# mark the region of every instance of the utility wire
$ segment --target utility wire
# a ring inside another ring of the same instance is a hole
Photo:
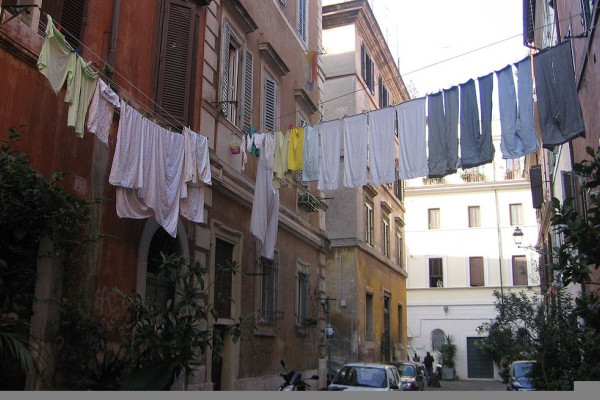
[[[178,122],[183,126],[184,124],[163,108],[139,88],[118,71],[105,60],[84,44],[81,40],[77,39],[78,43],[90,53],[111,69],[111,71],[120,77],[134,89],[143,95],[144,98],[174,120]],[[522,35],[522,33],[514,35],[465,52],[433,63],[416,69],[403,74],[400,76],[406,76],[456,59],[485,49],[513,39]],[[178,128],[159,114],[149,107],[138,101],[136,101],[138,107],[145,111],[154,118],[158,118],[167,125],[176,128]],[[361,88],[317,103],[317,106],[321,106],[329,102],[366,90],[368,88]],[[117,88],[122,89],[116,82],[101,72],[102,77]],[[289,116],[298,114],[301,110],[296,110],[293,112],[281,115],[275,119],[279,120]],[[553,21],[535,29],[542,29],[557,24]],[[558,21],[559,23],[568,20],[578,14],[572,14]],[[61,27],[61,30],[68,33],[73,37],[76,37],[60,24],[53,22],[57,25]],[[387,83],[395,79],[393,77],[382,81],[381,84]],[[588,30],[596,28],[598,24],[589,27]],[[46,26],[40,20],[40,24],[45,30]],[[38,6],[39,10],[47,15],[48,14]],[[374,87],[379,86],[379,82],[373,84]]]

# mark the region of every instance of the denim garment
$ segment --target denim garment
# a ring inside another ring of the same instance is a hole
[[[543,51],[533,56],[535,79],[538,103],[539,118],[543,148],[552,149],[556,146],[563,144],[579,136],[585,136],[585,128],[575,80],[570,40]]]
[[[460,86],[460,120],[461,134],[460,138],[461,156],[461,164],[462,168],[471,168],[491,162],[494,155],[494,148],[492,143],[491,128],[491,121],[493,78],[491,74],[485,77],[479,79],[481,109],[482,111],[482,129],[480,129],[479,112],[475,84],[473,78]]]
[[[458,130],[459,108],[459,100],[458,85],[447,90],[428,96],[428,104],[429,132],[428,141],[429,157],[428,159],[429,177],[442,177],[450,174],[455,173],[460,164],[458,156]]]
[[[517,136],[522,140],[522,155],[528,155],[536,152],[538,147],[538,138],[535,130],[534,119],[533,88],[533,81],[531,67],[531,58],[528,56],[517,63],[518,105]]]

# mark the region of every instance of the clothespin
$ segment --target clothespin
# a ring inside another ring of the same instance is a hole
[[[294,128],[294,125],[293,124],[289,124],[288,126],[288,130],[290,130]]]

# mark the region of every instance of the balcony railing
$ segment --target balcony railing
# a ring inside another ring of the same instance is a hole
[[[520,169],[517,169],[513,170],[507,170],[505,173],[505,180],[510,180],[519,179],[523,178],[523,171],[520,170]]]
[[[423,178],[423,181],[424,185],[441,185],[445,184],[445,178],[441,177],[443,178]]]

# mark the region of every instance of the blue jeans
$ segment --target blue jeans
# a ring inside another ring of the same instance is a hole
[[[429,386],[431,385],[431,379],[433,371],[433,368],[425,368],[425,376],[428,387]]]

